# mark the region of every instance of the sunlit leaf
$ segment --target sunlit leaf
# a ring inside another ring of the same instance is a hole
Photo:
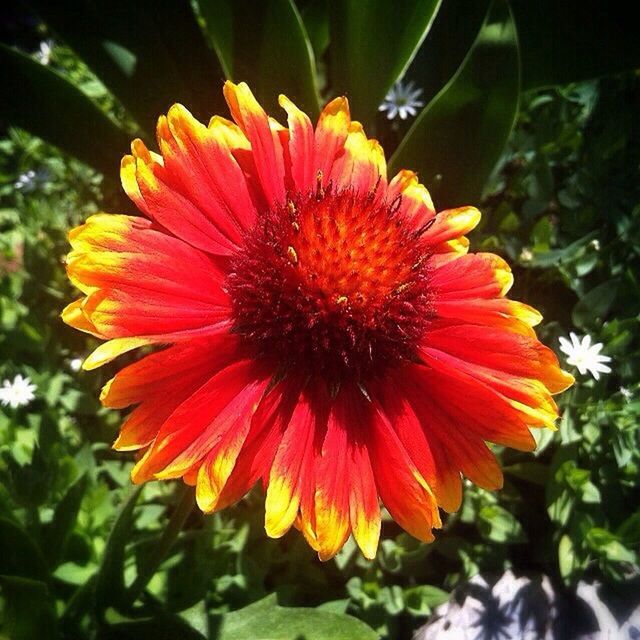
[[[132,491],[127,499],[122,505],[114,522],[102,556],[102,563],[97,577],[95,589],[95,599],[98,610],[103,610],[110,605],[124,607],[130,604],[125,596],[124,567],[126,545],[129,540],[133,524],[133,511],[143,487],[138,487]]]
[[[52,521],[45,534],[47,554],[51,566],[57,566],[63,556],[67,540],[75,524],[82,499],[87,487],[87,476],[83,475],[71,485],[62,499],[56,506]]]
[[[501,0],[496,0],[473,46],[457,73],[435,98],[426,106],[391,159],[392,173],[401,168],[416,169],[432,192],[438,208],[451,207],[478,201],[487,180],[498,160],[513,126],[517,112],[519,96],[519,68],[518,41],[512,16],[507,5]]]
[[[310,608],[288,608],[277,606],[276,595],[271,595],[241,610],[223,616],[221,631],[217,640],[245,640],[249,637],[253,640],[297,640],[301,638],[308,640],[346,639],[351,640],[376,640],[379,636],[369,627],[362,622],[350,616],[322,611]]]
[[[128,150],[129,137],[86,96],[58,73],[23,54],[0,45],[0,67],[2,71],[2,81],[0,85],[0,118],[39,136],[105,173],[111,173],[117,170],[121,156]]]
[[[157,117],[176,102],[182,103],[199,118],[207,119],[222,108],[221,90],[224,74],[215,54],[207,46],[194,14],[188,2],[155,2],[151,0],[139,0],[132,2],[125,0],[62,0],[58,2],[34,0],[33,4],[41,17],[88,65],[121,102],[146,133],[154,131]]]

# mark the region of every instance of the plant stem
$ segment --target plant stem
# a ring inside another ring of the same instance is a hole
[[[187,518],[191,512],[195,502],[195,497],[193,488],[185,484],[181,489],[177,506],[153,551],[140,569],[134,581],[128,589],[127,596],[132,604],[138,599],[174,544]]]

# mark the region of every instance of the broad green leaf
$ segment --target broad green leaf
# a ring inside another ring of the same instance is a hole
[[[13,576],[0,575],[0,595],[4,601],[3,614],[3,619],[0,623],[0,638],[9,638],[13,640],[53,640],[58,638],[55,604],[47,586],[44,582]]]
[[[586,534],[586,542],[595,552],[609,560],[615,562],[634,562],[635,556],[634,552],[624,546],[614,534],[607,530],[599,527],[594,527]]]
[[[0,518],[0,547],[3,551],[0,555],[0,574],[20,576],[37,579],[46,579],[48,575],[47,565],[40,551],[28,533],[19,525],[5,518]]]
[[[375,640],[379,637],[372,629],[362,622],[348,615],[332,613],[310,608],[288,608],[277,606],[276,595],[271,595],[243,609],[227,614],[223,617],[221,630],[217,640],[245,640],[249,637],[253,640],[326,640]]]
[[[567,535],[563,535],[558,546],[558,558],[560,574],[565,581],[569,581],[568,580],[576,569],[576,564],[575,550],[571,538]]]
[[[390,160],[391,175],[402,168],[418,170],[422,180],[432,192],[438,208],[452,207],[478,202],[485,184],[500,157],[517,115],[519,96],[519,67],[518,40],[512,15],[504,0],[495,0],[472,48],[454,77],[423,110]]]
[[[57,146],[104,173],[111,174],[117,172],[121,157],[128,150],[129,136],[104,114],[90,99],[58,73],[27,56],[0,44],[0,67],[2,71],[2,81],[0,85],[0,118],[16,126],[21,127]]]
[[[52,520],[45,533],[47,555],[50,565],[54,568],[62,560],[67,540],[75,525],[80,507],[81,502],[87,487],[87,476],[83,475],[71,485],[62,499],[56,506]]]
[[[572,320],[575,326],[582,328],[587,328],[597,321],[605,319],[609,311],[616,299],[620,282],[614,279],[602,283],[593,288],[581,298],[575,306],[572,312]]]
[[[121,506],[112,528],[103,553],[102,563],[97,576],[95,590],[95,598],[98,611],[102,611],[111,605],[118,607],[125,607],[130,604],[126,598],[124,576],[125,548],[130,536],[133,525],[133,511],[142,490],[141,486],[134,489]]]
[[[267,112],[274,116],[280,111],[277,100],[280,93],[284,93],[313,118],[319,113],[316,79],[315,58],[301,18],[293,0],[267,0],[257,3],[250,0],[199,0],[199,6],[212,39],[220,51],[229,75],[235,82],[246,81]]]
[[[478,514],[478,527],[482,535],[487,539],[496,542],[509,544],[522,542],[526,540],[524,532],[521,525],[515,517],[505,509],[497,505],[485,505],[480,510]]]
[[[504,467],[503,471],[506,473],[531,483],[543,486],[546,484],[548,473],[548,467],[540,462],[526,461],[517,463]]]
[[[152,0],[62,0],[55,2],[44,0],[33,0],[33,5],[45,23],[80,56],[120,101],[147,134],[154,130],[158,116],[166,112],[173,103],[180,102],[201,119],[206,119],[219,112],[224,104],[221,91],[224,74],[215,54],[207,46],[189,2],[156,2]]]
[[[468,0],[464,2],[457,0],[443,0],[430,30],[409,68],[405,77],[412,79],[423,90],[422,99],[428,102],[440,91],[453,76],[459,68],[476,39],[485,20],[491,3],[491,0]]]
[[[404,599],[407,610],[412,614],[422,616],[430,614],[432,609],[447,601],[450,594],[437,587],[430,585],[421,585],[404,590]]]
[[[618,2],[606,3],[601,0],[587,0],[579,3],[565,2],[554,0],[510,0],[520,37],[522,56],[522,75],[523,89],[575,82],[621,71],[635,69],[640,66],[640,40],[637,35],[636,6],[632,3]]]
[[[350,101],[354,117],[368,127],[373,126],[379,105],[394,82],[403,75],[429,31],[440,5],[440,0],[406,0],[402,2],[390,2],[386,0],[333,0],[330,4],[330,44],[331,59],[330,88],[334,95],[346,95]]]

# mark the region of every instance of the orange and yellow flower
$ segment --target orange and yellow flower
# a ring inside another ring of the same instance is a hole
[[[164,346],[118,372],[101,393],[102,402],[113,409],[133,406],[113,447],[138,453],[132,481],[179,478],[194,486],[199,507],[209,513],[236,502],[261,480],[266,489],[266,532],[277,538],[296,525],[322,559],[332,558],[352,533],[366,558],[375,556],[380,532],[380,502],[406,531],[427,542],[440,523],[439,507],[451,513],[461,505],[461,474],[487,490],[502,486],[501,469],[486,441],[527,451],[536,447],[530,427],[553,427],[558,414],[552,395],[568,387],[574,379],[560,369],[554,353],[538,341],[532,328],[542,317],[530,306],[504,298],[513,281],[508,265],[495,254],[469,254],[465,234],[475,228],[481,214],[471,206],[436,213],[428,191],[409,170],[388,179],[383,150],[350,115],[346,98],[336,98],[324,108],[315,129],[307,116],[283,95],[279,100],[287,115],[287,128],[268,116],[245,84],[226,83],[224,91],[234,122],[215,115],[206,127],[178,104],[157,122],[158,155],[136,139],[121,166],[122,185],[145,217],[98,213],[70,233],[69,277],[84,295],[63,311],[65,322],[106,341],[83,363],[90,370],[142,345]]]

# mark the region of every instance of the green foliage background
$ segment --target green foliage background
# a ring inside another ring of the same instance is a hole
[[[552,16],[555,39],[543,47],[537,38],[547,3],[493,2],[469,3],[463,16],[453,2],[407,3],[399,13],[376,1],[365,12],[359,2],[264,2],[252,15],[250,2],[200,1],[196,7],[202,32],[188,3],[154,12],[152,32],[149,3],[115,3],[99,23],[87,3],[32,3],[41,19],[18,30],[23,50],[49,35],[56,39],[49,67],[10,47],[0,49],[0,61],[7,74],[0,110],[4,131],[0,145],[0,381],[21,373],[37,384],[36,400],[24,408],[0,410],[0,638],[197,638],[244,639],[407,638],[461,581],[479,572],[543,571],[568,595],[579,579],[597,579],[623,595],[639,590],[640,492],[639,488],[640,346],[638,337],[640,252],[640,78],[631,70],[640,60],[617,21],[601,27],[591,67],[579,53],[584,42],[566,34],[582,30],[586,40],[592,22],[568,29],[562,9]],[[60,323],[59,311],[74,295],[62,267],[67,231],[95,210],[132,211],[116,184],[117,163],[132,135],[150,135],[156,115],[181,100],[201,118],[222,111],[220,87],[224,76],[248,80],[264,104],[272,105],[281,90],[313,113],[327,96],[346,91],[355,115],[382,140],[393,165],[419,169],[439,207],[478,201],[485,217],[471,237],[472,249],[499,252],[514,266],[516,284],[511,294],[544,312],[541,339],[557,351],[558,337],[572,330],[604,343],[614,371],[597,382],[586,375],[561,399],[563,414],[558,433],[543,432],[535,455],[499,450],[505,470],[505,489],[494,494],[467,485],[462,510],[448,518],[434,545],[418,543],[385,520],[378,559],[365,562],[350,541],[334,561],[321,564],[295,531],[276,541],[265,538],[260,491],[222,513],[205,517],[193,510],[177,483],[151,484],[135,491],[129,483],[130,459],[109,449],[121,419],[96,401],[101,387],[120,364],[89,373],[75,371],[73,363],[96,345]],[[405,70],[424,89],[428,105],[412,124],[390,124],[375,110],[392,82]],[[154,568],[154,557],[168,523],[178,524],[188,512],[184,530],[144,590],[136,590],[135,576]],[[16,180],[29,169],[39,173],[33,190],[15,188]],[[83,21],[93,21],[91,33],[82,32]]]

